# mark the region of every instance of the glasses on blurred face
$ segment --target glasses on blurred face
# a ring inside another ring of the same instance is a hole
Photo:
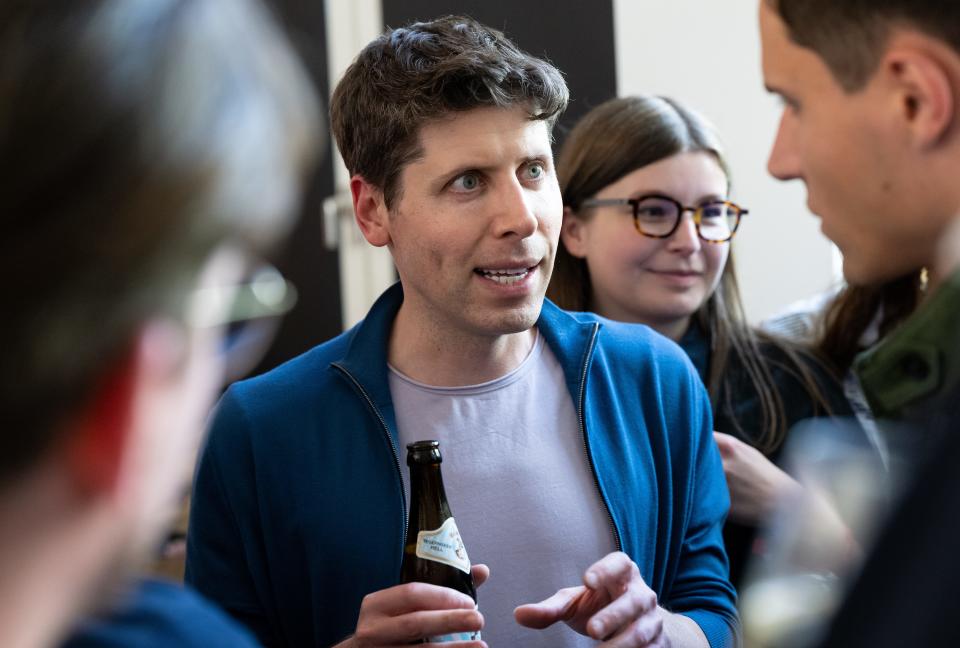
[[[200,328],[224,327],[225,331],[220,350],[225,369],[225,384],[244,377],[263,357],[274,338],[283,315],[289,312],[297,303],[297,289],[276,268],[264,263],[259,265],[240,283],[223,286],[201,287],[193,292],[188,308],[187,321],[190,325]]]
[[[582,202],[582,207],[631,206],[636,229],[642,235],[653,238],[670,238],[678,228],[685,212],[691,211],[698,236],[705,242],[717,244],[729,241],[736,233],[741,217],[749,212],[732,202],[718,200],[705,202],[697,206],[685,206],[674,199],[667,196],[653,194],[631,199],[587,199]]]

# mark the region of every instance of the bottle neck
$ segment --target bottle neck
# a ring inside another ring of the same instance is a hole
[[[451,514],[447,500],[443,483],[440,463],[430,463],[422,464],[416,463],[410,466],[410,487],[411,491],[410,522],[411,526],[415,525],[421,528],[439,527]]]

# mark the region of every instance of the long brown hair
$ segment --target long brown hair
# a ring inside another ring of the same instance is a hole
[[[558,159],[558,176],[564,203],[576,218],[589,219],[592,211],[581,208],[582,202],[632,171],[684,152],[705,152],[713,155],[729,179],[729,173],[719,138],[710,124],[701,116],[672,99],[652,96],[634,96],[609,100],[590,111],[570,133]],[[714,410],[732,411],[734,395],[725,378],[731,358],[737,357],[761,400],[762,430],[736,430],[765,454],[774,451],[782,442],[788,427],[783,403],[772,376],[770,363],[761,351],[760,343],[776,346],[790,361],[790,366],[781,368],[794,374],[804,386],[815,404],[829,414],[830,408],[808,367],[812,353],[786,341],[753,330],[746,322],[731,253],[721,275],[718,287],[696,312],[696,321],[710,338],[710,369],[706,384]],[[589,310],[593,304],[590,274],[586,260],[574,257],[560,244],[547,295],[561,307],[571,310]]]
[[[922,293],[921,274],[917,271],[876,286],[847,286],[833,299],[825,312],[822,332],[817,343],[818,350],[825,357],[842,373],[849,370],[856,355],[864,349],[864,335],[872,324],[877,324],[877,339],[883,339],[916,309]]]

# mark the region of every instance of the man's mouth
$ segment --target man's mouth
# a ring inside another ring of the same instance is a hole
[[[475,269],[475,272],[483,277],[491,280],[503,285],[509,285],[517,283],[523,280],[536,266],[531,267],[504,269],[482,268]]]

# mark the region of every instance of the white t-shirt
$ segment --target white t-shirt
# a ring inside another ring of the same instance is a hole
[[[515,370],[491,382],[465,387],[435,387],[418,383],[390,368],[389,382],[399,430],[402,472],[409,502],[409,471],[405,460],[407,443],[427,439],[439,439],[443,461],[442,470],[448,501],[472,563],[485,563],[491,568],[491,579],[478,590],[478,603],[486,622],[482,637],[493,648],[535,647],[556,648],[595,646],[596,642],[571,630],[563,623],[542,631],[525,629],[515,622],[512,612],[517,605],[541,601],[561,588],[580,585],[585,568],[615,549],[614,532],[591,471],[573,403],[557,360],[539,335],[529,355]]]

